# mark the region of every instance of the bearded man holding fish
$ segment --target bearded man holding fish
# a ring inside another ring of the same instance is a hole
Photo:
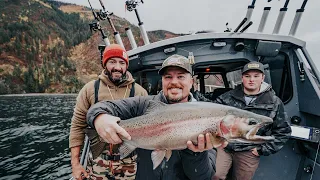
[[[90,108],[87,114],[87,123],[99,133],[97,135],[94,130],[88,130],[87,133],[93,146],[92,151],[93,156],[97,156],[102,150],[104,143],[121,144],[119,151],[122,159],[135,150],[138,156],[137,161],[137,168],[136,179],[182,179],[210,179],[215,173],[216,147],[224,147],[227,145],[226,140],[231,142],[245,140],[252,142],[259,142],[272,141],[274,137],[268,136],[258,136],[256,133],[260,127],[272,123],[272,119],[268,117],[263,116],[239,109],[223,105],[206,102],[196,102],[190,91],[193,84],[192,69],[188,59],[179,55],[172,55],[166,59],[163,63],[159,73],[162,77],[162,90],[156,96],[136,97],[113,101],[105,101],[98,103]],[[221,131],[221,127],[230,128],[234,131],[231,133]],[[256,122],[253,126],[251,122]]]

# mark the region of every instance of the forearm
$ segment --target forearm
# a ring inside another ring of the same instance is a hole
[[[90,108],[87,114],[87,123],[88,123],[90,127],[95,128],[94,123],[97,118],[98,117],[103,114],[113,116],[117,116],[117,115],[116,111],[113,110],[113,104],[107,101],[103,102],[100,102],[96,104]]]
[[[74,146],[76,147],[72,147],[71,150],[71,164],[72,166],[76,165],[79,165],[80,163],[80,152],[81,146]]]
[[[101,114],[106,114],[118,117],[123,120],[142,115],[143,114],[150,99],[150,97],[148,96],[135,96],[137,97],[128,98],[120,100],[110,101],[103,101],[96,104],[90,108],[87,114],[87,122],[93,129],[94,127],[94,122],[97,117]]]

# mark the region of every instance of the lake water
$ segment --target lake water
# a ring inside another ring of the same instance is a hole
[[[37,95],[33,96],[0,96],[0,180],[29,179],[68,179],[71,177],[70,154],[68,143],[69,132],[72,114],[76,99],[76,95]]]

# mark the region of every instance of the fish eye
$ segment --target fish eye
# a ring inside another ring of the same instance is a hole
[[[252,119],[250,120],[249,121],[248,125],[256,125],[257,123],[257,121]]]

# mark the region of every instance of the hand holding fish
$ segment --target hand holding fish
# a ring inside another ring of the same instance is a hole
[[[106,114],[101,114],[95,119],[94,123],[95,129],[96,127],[97,132],[102,139],[108,143],[115,144],[119,144],[123,142],[119,136],[123,137],[128,140],[131,140],[131,136],[127,133],[128,132],[118,125],[118,122],[120,122],[120,118]]]
[[[201,133],[198,137],[198,145],[196,146],[191,142],[193,141],[188,141],[187,143],[187,147],[194,152],[202,152],[213,148],[213,145],[210,140],[210,135],[208,132],[204,138],[204,135],[202,134]]]
[[[257,148],[253,148],[255,149],[251,149],[252,154],[253,154],[258,157],[260,156],[257,150]]]
[[[214,148],[223,148],[227,146],[228,142],[226,141],[222,142],[219,146],[215,145],[213,145],[212,140],[211,138],[215,138],[209,133],[208,132],[204,138],[204,135],[202,134],[201,133],[198,137],[198,144],[197,146],[192,143],[192,141],[188,141],[187,143],[187,147],[194,152],[201,152]]]

